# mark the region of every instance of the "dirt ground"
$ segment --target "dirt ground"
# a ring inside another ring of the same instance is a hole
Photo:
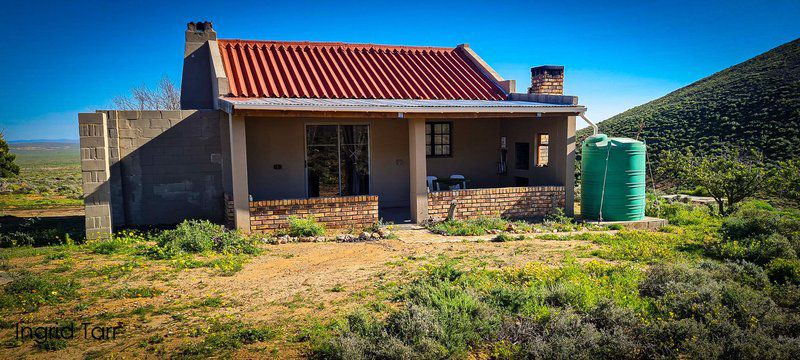
[[[82,278],[81,298],[85,299],[105,290],[122,286],[149,286],[162,289],[165,293],[151,298],[127,299],[101,299],[87,307],[80,309],[78,300],[55,306],[44,306],[35,313],[13,315],[9,320],[31,324],[52,322],[60,318],[106,324],[123,324],[124,332],[113,341],[71,340],[67,349],[51,352],[42,351],[27,343],[19,347],[0,347],[0,358],[81,358],[100,355],[118,358],[162,357],[203,338],[192,337],[192,331],[203,327],[208,318],[237,319],[249,324],[269,325],[281,333],[275,340],[243,347],[231,355],[237,358],[270,357],[291,358],[303,356],[308,345],[297,339],[303,329],[313,324],[324,323],[374,301],[384,300],[379,289],[401,283],[420,268],[443,256],[448,258],[461,257],[489,267],[501,267],[541,261],[552,262],[575,250],[591,248],[591,243],[534,239],[501,243],[488,242],[489,237],[449,237],[418,230],[397,230],[398,238],[364,243],[301,243],[265,246],[265,252],[251,259],[242,270],[231,276],[215,276],[207,269],[176,270],[157,266],[145,266],[118,280],[104,281],[93,278]],[[54,268],[64,260],[46,261],[43,256],[9,259],[6,266],[10,270],[28,269],[34,273]],[[74,273],[121,262],[120,259],[83,252],[73,257]],[[183,306],[211,296],[225,299],[224,305],[212,308],[194,308]],[[133,311],[144,307],[165,311],[153,311],[145,315],[129,315]],[[14,328],[0,330],[0,339],[14,338]],[[164,341],[152,346],[144,343],[154,335],[161,335]]]

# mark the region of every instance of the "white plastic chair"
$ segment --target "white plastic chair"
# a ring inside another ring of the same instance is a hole
[[[465,176],[457,174],[450,175],[450,179],[456,179],[465,180],[458,185],[454,185],[449,188],[452,190],[466,189],[466,180]]]
[[[438,183],[435,181],[439,178],[435,176],[428,176],[426,177],[428,192],[434,191],[438,191],[439,189]]]

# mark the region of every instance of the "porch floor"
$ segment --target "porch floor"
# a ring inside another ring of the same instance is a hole
[[[412,223],[410,216],[410,207],[379,207],[379,218],[380,218],[387,222],[391,222],[395,224],[405,224]]]

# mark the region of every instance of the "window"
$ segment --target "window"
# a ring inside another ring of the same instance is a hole
[[[306,166],[308,190],[308,197],[324,197],[358,195],[369,194],[369,127],[365,125],[306,125]]]
[[[549,134],[545,133],[540,133],[542,134],[538,134],[536,166],[541,167],[548,166],[549,162]]]
[[[530,144],[526,142],[525,143],[515,142],[515,169],[520,170],[529,170],[530,155]]]
[[[446,157],[452,155],[452,148],[451,144],[452,132],[452,124],[449,122],[430,122],[426,124],[426,155],[429,157]]]
[[[529,186],[529,179],[526,177],[514,177],[515,186],[519,187],[524,186]]]

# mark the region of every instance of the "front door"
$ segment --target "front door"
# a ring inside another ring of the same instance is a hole
[[[307,191],[309,197],[322,197],[360,195],[369,194],[369,125],[306,125],[306,157]]]

